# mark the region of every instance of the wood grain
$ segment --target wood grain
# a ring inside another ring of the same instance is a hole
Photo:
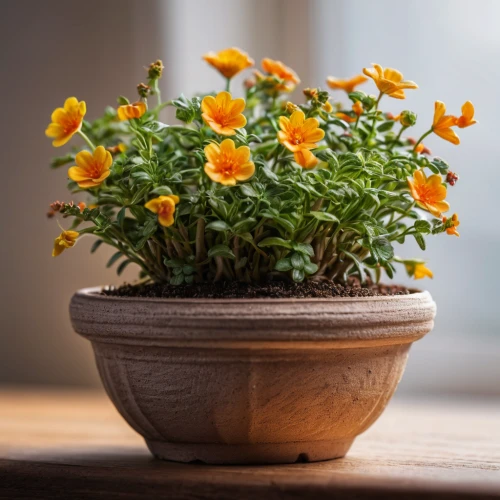
[[[40,391],[2,390],[0,394],[0,498],[70,498],[74,499],[103,498],[110,499],[167,498],[187,500],[207,498],[226,499],[295,499],[299,498],[370,499],[500,499],[500,404],[472,402],[417,402],[394,401],[376,424],[358,439],[346,458],[332,461],[278,466],[214,466],[163,462],[152,459],[141,438],[126,425],[103,393],[79,391]]]

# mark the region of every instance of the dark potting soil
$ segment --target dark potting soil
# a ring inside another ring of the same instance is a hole
[[[407,288],[397,285],[370,284],[363,287],[355,284],[345,286],[326,281],[318,282],[312,281],[300,283],[291,283],[279,281],[260,284],[249,284],[237,282],[225,282],[175,285],[163,284],[131,285],[127,284],[117,288],[112,287],[103,289],[102,294],[110,296],[156,298],[205,298],[216,299],[239,298],[312,298],[352,297],[362,297],[396,295],[405,295],[411,293]]]

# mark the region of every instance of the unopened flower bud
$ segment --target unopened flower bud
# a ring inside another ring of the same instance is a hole
[[[151,90],[151,88],[150,86],[143,83],[141,83],[137,85],[137,91],[140,97],[143,98],[147,98]]]
[[[59,201],[56,201],[50,204],[51,211],[58,212],[63,206],[65,204]]]
[[[285,108],[287,113],[291,114],[295,111],[299,109],[299,107],[293,103],[289,101],[286,104]]]
[[[249,89],[253,88],[256,84],[256,83],[255,79],[251,78],[246,78],[243,83],[245,88],[248,89]]]
[[[322,108],[325,112],[330,113],[333,111],[333,107],[331,103],[328,101],[327,101],[323,104]]]
[[[406,110],[401,112],[400,119],[400,123],[405,127],[415,126],[417,119],[417,114],[411,111]]]
[[[79,202],[77,205],[80,210],[80,212],[84,212],[82,211],[86,208],[86,204],[83,202]]]
[[[449,171],[447,174],[446,178],[446,182],[452,186],[454,186],[459,179],[459,177],[456,173]]]
[[[308,99],[312,99],[316,97],[318,94],[318,89],[316,88],[305,88],[307,89],[303,89],[303,93]]]
[[[150,64],[148,71],[148,78],[152,80],[158,79],[161,78],[164,67],[164,66],[161,60],[158,60]]]

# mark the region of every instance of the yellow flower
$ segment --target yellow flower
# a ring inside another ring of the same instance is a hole
[[[168,227],[174,224],[175,205],[179,203],[180,200],[178,196],[174,195],[169,195],[165,196],[160,196],[156,198],[149,201],[145,204],[145,208],[158,215],[158,221],[163,227]]]
[[[363,83],[367,81],[366,77],[362,75],[357,75],[349,79],[341,79],[333,77],[327,77],[327,84],[331,89],[338,90],[343,90],[347,93],[353,92],[356,87]]]
[[[72,136],[80,130],[82,125],[83,119],[86,113],[86,104],[83,100],[79,102],[75,97],[69,97],[64,104],[64,108],[58,108],[52,113],[51,118],[52,121],[47,128],[45,132],[46,136],[49,137],[54,138],[53,146],[59,147],[65,144],[70,140]]]
[[[328,101],[327,101],[323,104],[322,108],[325,112],[330,113],[333,111],[333,105]]]
[[[394,98],[401,99],[405,99],[405,94],[404,89],[417,89],[418,85],[412,81],[403,80],[403,75],[397,70],[390,68],[383,69],[379,64],[373,64],[374,68],[364,68],[363,73],[367,76],[373,79],[380,92]]]
[[[135,118],[139,118],[143,116],[147,109],[146,105],[143,101],[139,101],[131,104],[124,105],[118,106],[117,113],[118,117],[120,121],[129,120]]]
[[[456,213],[452,215],[451,219],[447,219],[447,217],[443,215],[442,221],[445,225],[446,229],[446,233],[449,235],[454,235],[458,237],[460,236],[460,235],[456,228],[460,225],[460,221],[458,220],[458,216]]]
[[[228,48],[217,53],[211,52],[204,55],[203,59],[220,72],[225,78],[230,79],[243,70],[254,65],[254,60],[248,56],[248,54],[237,48]]]
[[[255,73],[258,80],[268,79],[270,82],[273,78],[282,81],[274,86],[274,90],[286,92],[290,92],[294,89],[296,84],[300,83],[300,80],[293,70],[285,65],[280,61],[276,61],[269,58],[264,58],[261,63],[263,70],[271,76],[271,78],[266,77],[257,71]]]
[[[293,152],[299,151],[301,149],[313,149],[317,147],[316,142],[324,138],[325,132],[319,126],[319,121],[315,118],[311,118],[305,119],[305,115],[300,109],[293,112],[290,118],[284,116],[280,116],[279,121],[279,125],[281,129],[278,133],[278,139],[280,143]]]
[[[464,103],[461,109],[462,114],[457,120],[456,125],[460,128],[465,128],[474,124],[477,123],[474,119],[474,108],[473,104],[469,101]]]
[[[445,200],[447,192],[446,188],[442,182],[442,178],[439,174],[434,174],[427,178],[423,170],[415,170],[413,182],[409,177],[408,182],[411,194],[418,206],[428,211],[433,215],[437,217],[441,217],[441,212],[445,212],[449,210],[449,204]]]
[[[222,91],[215,98],[212,96],[206,96],[201,103],[202,117],[206,124],[210,126],[217,134],[224,135],[235,135],[235,129],[244,127],[247,121],[242,112],[245,108],[245,100],[242,98],[232,99],[230,92]]]
[[[357,101],[353,104],[352,109],[353,111],[358,117],[362,115],[364,111],[364,109],[362,103],[359,101]]]
[[[233,186],[238,181],[244,181],[252,177],[255,171],[255,165],[250,159],[250,148],[246,146],[236,148],[233,140],[226,139],[219,144],[211,143],[204,148],[205,154],[208,161],[205,165],[204,171],[212,181],[228,186]]]
[[[125,152],[127,149],[127,147],[125,143],[119,143],[118,145],[112,146],[107,147],[106,150],[110,152],[112,154],[116,154]]]
[[[110,152],[105,150],[104,146],[98,146],[95,150],[93,154],[87,151],[82,151],[76,155],[76,160],[77,166],[73,166],[69,168],[68,173],[69,178],[78,183],[79,188],[91,188],[100,185],[111,173],[110,168],[113,161]]]
[[[356,122],[356,118],[346,114],[347,113],[339,112],[334,114],[336,115],[335,116],[340,119],[347,122],[348,123],[352,123]]]
[[[446,107],[444,103],[440,101],[436,101],[432,129],[433,133],[457,146],[460,142],[459,136],[450,128],[457,125],[457,117],[450,115],[445,115]]]
[[[54,240],[54,247],[52,252],[52,256],[55,257],[61,254],[65,249],[70,248],[74,246],[78,237],[79,237],[79,233],[75,231],[67,231],[63,230],[59,236]]]
[[[433,273],[429,268],[428,269],[424,263],[417,263],[413,265],[415,266],[410,266],[408,265],[406,266],[409,273],[412,274],[415,280],[422,279],[426,277],[433,279]]]
[[[306,149],[300,149],[294,153],[294,158],[297,163],[304,168],[309,169],[314,167],[318,164],[319,160],[310,150]]]

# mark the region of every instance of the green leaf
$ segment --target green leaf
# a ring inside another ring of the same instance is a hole
[[[122,262],[121,262],[116,271],[118,276],[120,276],[128,265],[133,262],[132,261],[128,259]]]
[[[111,267],[115,262],[123,256],[122,252],[120,251],[118,251],[114,254],[113,254],[106,265],[107,268]]]
[[[296,269],[300,270],[304,269],[304,262],[301,255],[297,253],[293,253],[290,259],[291,264],[294,269]]]
[[[91,247],[90,252],[93,253],[100,247],[103,242],[103,240],[98,239],[93,243]]]
[[[333,222],[338,223],[339,219],[335,216],[334,215],[327,212],[312,211],[308,213],[320,221]]]
[[[377,131],[381,132],[385,132],[391,130],[394,125],[395,121],[391,120],[383,123],[377,127]]]
[[[225,222],[221,220],[217,220],[211,222],[206,225],[206,229],[209,230],[222,231],[226,231],[231,230],[231,227]]]
[[[51,161],[50,167],[54,169],[68,164],[75,161],[75,155],[71,154],[66,154],[68,155],[53,158],[52,163]]]
[[[277,261],[274,269],[281,272],[285,272],[289,271],[294,268],[293,267],[290,258],[285,258]]]
[[[430,234],[432,229],[432,225],[429,221],[425,220],[417,220],[419,221],[415,221],[414,226],[415,230],[422,234]]]
[[[218,256],[232,259],[236,259],[234,254],[228,246],[223,244],[218,244],[220,245],[216,245],[208,250],[208,257],[211,258]]]
[[[381,261],[388,261],[394,257],[394,250],[390,242],[387,238],[381,237],[377,237],[372,240],[371,250],[374,255],[374,257]]]
[[[307,255],[311,257],[314,256],[314,251],[313,246],[307,243],[297,243],[292,241],[291,244],[293,249],[298,252]]]
[[[184,281],[185,278],[184,278],[183,274],[178,274],[180,275],[174,275],[170,280],[170,284],[176,286],[181,285]]]
[[[294,269],[292,273],[292,279],[296,282],[301,282],[303,281],[305,277],[305,273],[304,270],[302,270]]]
[[[258,245],[260,247],[271,247],[275,246],[284,247],[290,249],[292,249],[292,245],[290,241],[277,237],[268,237],[259,242]]]
[[[235,263],[235,270],[238,270],[244,268],[247,263],[248,260],[247,257],[243,257]]]
[[[304,270],[307,275],[311,275],[317,272],[319,268],[317,264],[310,262],[306,264],[305,263]]]
[[[426,249],[426,245],[424,237],[419,233],[417,233],[413,235],[415,239],[421,250],[425,250]]]
[[[259,197],[259,195],[250,184],[242,184],[240,187],[241,192],[246,196],[249,197],[255,198]]]

